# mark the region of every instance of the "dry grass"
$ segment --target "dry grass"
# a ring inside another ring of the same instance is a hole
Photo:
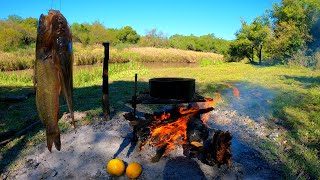
[[[135,61],[144,62],[160,62],[191,63],[195,63],[199,62],[204,59],[208,59],[212,61],[223,61],[223,55],[213,53],[189,51],[169,48],[171,49],[158,48],[148,47],[137,47],[120,49],[116,49],[111,47],[110,52],[110,63],[123,63]],[[98,45],[84,47],[76,43],[75,48],[75,65],[86,65],[100,63],[103,61],[103,57],[104,51],[102,46]]]
[[[147,47],[138,47],[118,49],[111,47],[110,52],[110,58],[109,62],[113,63],[142,62],[163,62],[186,63],[198,63],[204,60],[214,62],[223,62],[223,55],[213,53],[189,51],[184,50],[172,49],[157,48]],[[33,68],[34,61],[35,57],[35,48],[29,48],[27,49],[21,49],[17,51],[13,52],[4,52],[0,51],[0,71],[11,71],[16,70],[29,69]],[[104,53],[104,49],[102,45],[82,46],[81,44],[75,43],[73,48],[74,50],[74,65],[87,65],[98,64],[103,62]]]
[[[33,67],[33,61],[35,54],[35,50],[32,48],[28,48],[30,49],[21,49],[15,52],[4,52],[0,51],[0,71],[8,71],[17,70],[28,69]]]
[[[217,61],[223,61],[223,55],[213,53],[203,52],[199,52],[182,50],[170,48],[170,49],[157,48],[149,47],[141,47],[137,48],[133,48],[127,49],[127,51],[139,54],[141,56],[140,57],[139,61],[146,62],[179,62],[190,63],[194,63],[198,62],[203,59],[209,59]]]

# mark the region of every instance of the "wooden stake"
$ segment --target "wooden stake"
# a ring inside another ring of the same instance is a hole
[[[102,91],[102,106],[104,117],[105,120],[109,120],[110,112],[109,95],[109,88],[108,77],[108,73],[109,55],[109,42],[105,42],[103,43],[104,49],[104,55],[103,70],[103,74]]]

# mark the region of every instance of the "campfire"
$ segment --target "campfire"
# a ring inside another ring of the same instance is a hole
[[[206,123],[209,117],[207,113],[213,110],[213,105],[217,102],[211,98],[205,98],[195,94],[195,80],[182,78],[154,78],[149,81],[150,92],[143,92],[136,96],[136,84],[135,87],[135,93],[132,99],[133,112],[128,113],[123,116],[129,121],[133,129],[134,136],[133,141],[136,142],[140,150],[143,150],[145,145],[156,147],[157,151],[155,156],[150,160],[153,162],[158,162],[162,156],[166,155],[179,146],[183,148],[183,154],[188,157],[198,157],[202,162],[212,166],[216,164],[219,166],[226,164],[230,168],[231,160],[231,153],[230,146],[232,137],[230,133],[210,128]],[[172,104],[171,108],[159,112],[149,113],[145,113],[143,117],[136,117],[136,103],[151,104]],[[216,101],[220,101],[220,95]],[[184,92],[185,88],[187,92]]]

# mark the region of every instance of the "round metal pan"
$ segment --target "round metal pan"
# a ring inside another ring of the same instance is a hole
[[[195,93],[195,79],[187,78],[154,78],[149,80],[149,84],[150,94],[151,97],[167,99],[179,99],[188,101],[192,99],[194,97]]]

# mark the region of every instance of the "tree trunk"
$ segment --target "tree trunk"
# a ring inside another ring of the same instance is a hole
[[[260,66],[262,62],[262,50],[263,46],[261,45],[259,48],[258,55],[259,61]]]
[[[251,64],[252,63],[254,62],[254,47],[251,47],[251,54],[249,53],[246,54],[246,56],[249,60]]]
[[[252,59],[251,61],[253,64],[254,60],[254,47],[252,47]]]

